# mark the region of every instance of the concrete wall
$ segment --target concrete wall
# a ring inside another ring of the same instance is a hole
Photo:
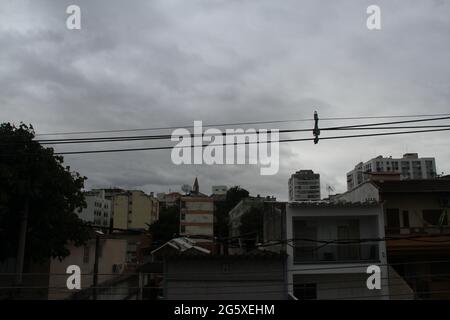
[[[146,229],[148,224],[152,223],[159,219],[159,207],[157,199],[150,196],[141,191],[135,190],[123,194],[115,195],[113,198],[113,209],[114,227],[122,229]]]
[[[388,299],[389,297],[384,295],[384,290],[369,290],[366,285],[366,282],[369,275],[362,273],[354,273],[348,274],[336,274],[304,275],[294,275],[294,284],[299,284],[303,283],[307,284],[312,283],[316,284],[317,288],[317,299],[320,300],[324,299],[341,300],[339,299],[348,300],[362,300],[369,299],[373,300]],[[385,281],[382,282],[382,287],[389,284]]]
[[[258,299],[270,299],[281,300],[286,299],[286,288],[284,278],[284,268],[282,258],[273,259],[243,258],[235,259],[199,257],[201,258],[186,258],[170,259],[166,261],[165,295],[167,299],[208,300],[224,299],[233,300]]]
[[[95,256],[95,239],[88,242],[86,247],[82,246],[81,247],[69,246],[70,255],[61,261],[57,259],[52,259],[50,265],[49,292],[48,299],[64,299],[70,296],[74,292],[67,289],[66,282],[69,275],[66,272],[68,266],[73,265],[79,266],[82,274],[81,279],[81,288],[85,289],[91,286],[93,282],[93,276]],[[98,284],[111,279],[120,275],[120,271],[116,273],[113,272],[113,265],[116,264],[125,267],[127,242],[121,239],[102,239],[100,242],[99,269]],[[88,258],[84,259],[86,251]]]
[[[191,197],[184,197],[182,200],[182,205],[180,217],[180,234],[185,235],[198,235],[213,236],[214,234],[213,226],[214,220],[214,203],[211,198]]]
[[[333,198],[333,202],[361,202],[374,201],[379,202],[379,193],[377,188],[373,184],[369,183],[364,183],[355,188],[351,191],[344,193]]]
[[[293,218],[307,219],[316,219],[318,226],[318,234],[326,239],[335,238],[335,235],[330,235],[329,230],[336,228],[337,224],[333,224],[333,219],[351,218],[360,220],[360,238],[384,237],[384,222],[383,209],[381,205],[366,207],[354,207],[350,206],[336,207],[319,206],[315,207],[297,207],[288,204],[286,218],[286,235],[287,239],[294,239],[293,224]],[[288,292],[293,294],[294,288],[294,277],[301,275],[319,275],[325,279],[337,279],[364,274],[366,280],[369,275],[365,275],[368,266],[374,264],[380,266],[382,275],[387,275],[386,260],[386,250],[384,242],[378,242],[378,261],[368,263],[363,261],[359,262],[332,262],[294,263],[294,250],[292,246],[287,246],[286,249],[288,256],[287,264],[288,270]],[[386,299],[388,298],[389,290],[387,283],[382,286],[382,295]],[[361,286],[365,286],[365,280]]]

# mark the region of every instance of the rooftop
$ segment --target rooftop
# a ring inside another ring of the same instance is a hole
[[[369,181],[374,185],[380,190],[380,192],[398,193],[417,192],[415,193],[432,192],[450,192],[450,179],[423,179],[419,180],[381,181]]]
[[[380,205],[380,203],[374,201],[366,202],[334,202],[317,201],[313,202],[289,202],[288,205],[289,207],[300,208],[359,208],[376,207]]]

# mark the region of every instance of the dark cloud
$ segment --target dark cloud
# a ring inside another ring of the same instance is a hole
[[[22,121],[33,124],[38,132],[51,132],[156,127],[168,125],[191,125],[194,119],[212,123],[310,118],[315,109],[323,117],[448,112],[450,99],[450,61],[448,57],[450,46],[450,4],[446,1],[377,1],[382,10],[382,31],[368,31],[365,26],[366,10],[371,1],[253,1],[207,0],[188,1],[175,0],[143,1],[77,1],[82,10],[82,31],[70,31],[65,28],[65,9],[72,1],[18,1],[3,1],[0,5],[0,114],[2,121]],[[75,169],[89,177],[89,186],[119,186],[157,192],[178,189],[198,175],[203,191],[208,192],[212,184],[241,185],[254,193],[275,195],[282,199],[287,198],[287,180],[291,172],[308,167],[322,174],[323,195],[327,184],[333,185],[337,191],[345,190],[345,173],[358,162],[380,154],[398,156],[407,151],[436,157],[439,171],[449,171],[448,133],[400,136],[348,140],[322,141],[317,145],[307,142],[282,144],[279,174],[272,177],[260,176],[258,166],[176,166],[171,163],[169,151],[67,156],[66,161]],[[139,143],[68,146],[56,148],[62,150],[160,145],[152,142]],[[311,123],[298,122],[283,126],[291,128],[311,126]],[[322,121],[321,126],[338,124]]]

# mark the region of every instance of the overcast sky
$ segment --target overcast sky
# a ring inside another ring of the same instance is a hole
[[[450,106],[450,1],[367,1],[221,0],[83,1],[3,0],[0,4],[0,121],[32,123],[37,133],[123,129],[192,125],[194,120],[202,120],[206,123],[220,123],[311,118],[315,109],[323,117],[339,117],[449,113]],[[449,132],[398,136],[321,141],[317,146],[310,142],[294,142],[280,145],[280,172],[274,176],[261,176],[258,166],[242,165],[238,166],[172,165],[169,150],[65,156],[65,160],[73,169],[88,177],[87,187],[110,187],[139,188],[149,192],[175,191],[198,176],[201,192],[210,193],[211,185],[240,185],[254,194],[275,195],[281,200],[287,200],[287,181],[291,173],[300,169],[312,169],[321,174],[322,194],[326,195],[327,183],[340,192],[346,189],[346,173],[357,163],[379,155],[399,157],[406,152],[418,152],[420,156],[435,156],[439,172],[450,172]],[[382,30],[370,31],[366,28],[366,7],[372,4],[381,6]],[[78,4],[82,10],[81,30],[67,30],[66,25],[66,6]],[[99,148],[149,146],[158,144],[149,141],[140,143],[60,146],[57,151]],[[265,128],[303,128],[313,126],[311,122],[270,125]],[[361,123],[353,121],[321,122],[321,126]],[[309,132],[290,137],[311,137]]]

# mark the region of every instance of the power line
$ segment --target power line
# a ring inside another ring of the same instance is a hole
[[[71,144],[88,143],[115,142],[138,141],[171,139],[172,135],[148,135],[146,136],[127,136],[107,137],[103,138],[99,137],[89,138],[65,139],[45,140],[34,140],[44,145]],[[353,130],[357,131],[362,130],[388,130],[411,129],[436,128],[450,128],[450,125],[444,124],[446,125],[436,125],[414,126],[405,126],[383,127],[356,127],[352,126],[348,127],[341,127],[321,128],[320,131],[335,130]],[[203,137],[205,136],[210,137],[225,136],[230,135],[226,132],[218,134],[191,134],[188,136],[192,138],[197,137]],[[283,129],[278,131],[278,133],[286,133],[307,132],[311,131],[311,129]],[[234,136],[244,135],[249,136],[255,135],[262,132],[259,130],[255,130],[255,132],[235,132],[230,134]],[[268,131],[264,131],[261,133],[265,133]]]
[[[166,134],[164,135],[151,135],[127,136],[105,137],[74,138],[68,139],[39,139],[35,141],[45,144],[56,144],[61,142],[74,143],[80,141],[88,142],[103,141],[118,141],[137,140],[144,139],[142,140],[161,139],[170,139],[171,135]],[[352,125],[342,126],[337,126],[321,128],[320,130],[332,130],[353,129],[361,128],[384,125],[398,124],[433,121],[446,120],[450,119],[450,117],[440,117],[438,118],[432,118],[413,120],[387,122],[369,123]],[[312,129],[304,128],[306,129],[284,129],[277,131],[280,133],[284,133],[305,132],[312,131]],[[196,136],[214,136],[217,134],[202,134],[204,133],[196,135],[190,134],[191,137]],[[421,128],[430,127],[432,126],[413,126],[410,128]],[[448,125],[435,126],[438,127],[448,127]],[[248,134],[245,132],[239,132],[236,134]],[[228,133],[225,132],[220,135],[225,135]],[[378,127],[372,129],[382,129]],[[395,129],[400,129],[401,127],[397,128],[393,127]],[[386,128],[391,130],[391,127]],[[402,127],[405,128],[409,128],[409,127]]]
[[[247,141],[240,143],[236,142],[232,143],[218,144],[208,144],[185,146],[172,146],[150,147],[135,148],[115,149],[93,150],[74,151],[56,152],[55,155],[87,154],[100,153],[124,152],[137,151],[164,150],[178,148],[189,148],[215,146],[245,145],[253,144],[268,143],[278,142],[279,143],[292,142],[309,141],[313,141],[315,138],[298,138],[296,139],[284,139],[277,141],[272,141],[272,140],[265,142],[256,141],[256,142],[251,141]],[[420,133],[432,132],[449,131],[450,128],[446,128],[442,129],[437,129],[421,130],[411,131],[389,132],[367,134],[351,135],[337,136],[325,137],[321,137],[320,140],[344,139],[351,138],[368,137],[381,136],[398,135]]]
[[[192,126],[168,126],[164,127],[158,127],[127,129],[103,130],[81,131],[64,132],[44,133],[39,133],[35,135],[39,136],[62,135],[92,134],[101,133],[133,132],[143,131],[166,130],[171,130],[181,128],[186,128],[184,129],[192,128]],[[375,116],[366,116],[344,117],[336,117],[320,118],[320,121],[350,120],[380,119],[403,118],[437,117],[446,116],[450,116],[450,113],[445,113],[441,114],[428,114],[406,115]],[[259,121],[237,122],[233,123],[213,124],[203,124],[203,127],[218,127],[229,126],[262,124],[279,123],[302,122],[312,121],[315,119],[291,119],[281,120]]]

